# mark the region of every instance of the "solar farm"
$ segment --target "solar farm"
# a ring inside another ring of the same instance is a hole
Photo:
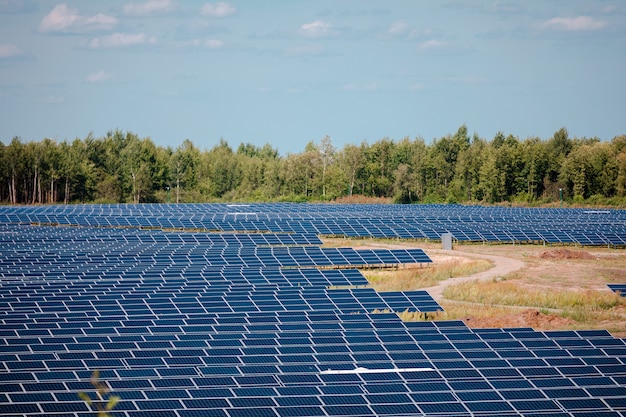
[[[438,312],[442,307],[424,290],[376,293],[358,269],[392,268],[410,264],[428,268],[432,260],[422,249],[362,249],[322,247],[322,236],[405,239],[439,241],[446,232],[456,241],[477,244],[526,244],[591,246],[623,249],[626,245],[626,210],[544,209],[453,206],[301,204],[271,204],[91,205],[0,207],[0,415],[93,416],[94,412],[78,395],[95,391],[89,379],[97,369],[101,382],[122,399],[110,413],[117,417],[155,417],[440,416],[613,417],[626,416],[626,341],[603,330],[540,331],[530,328],[471,329],[461,321],[401,321],[399,312]],[[626,284],[615,284],[610,289],[626,294]]]

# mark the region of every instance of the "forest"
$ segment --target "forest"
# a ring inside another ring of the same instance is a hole
[[[468,134],[467,126],[461,125],[456,132],[427,142],[421,138],[395,140],[386,137],[372,143],[348,144],[338,150],[329,136],[307,143],[302,152],[283,155],[268,143],[262,147],[242,142],[236,149],[223,139],[209,149],[201,149],[187,138],[177,148],[156,146],[150,138],[118,130],[108,132],[103,138],[89,135],[83,139],[59,142],[46,138],[38,142],[15,137],[6,144],[0,141],[0,203],[5,204],[139,203],[246,201],[331,201],[351,196],[380,197],[399,203],[439,203],[543,205],[556,203],[623,206],[626,202],[626,135],[615,136],[611,141],[602,141],[597,138],[570,138],[567,129],[561,128],[548,138],[531,137],[524,139],[498,132],[491,140]]]

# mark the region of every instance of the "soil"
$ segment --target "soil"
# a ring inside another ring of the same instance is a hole
[[[555,260],[564,259],[583,259],[596,260],[599,258],[593,255],[588,252],[580,250],[574,251],[570,250],[566,248],[561,248],[557,249],[543,252],[540,256],[541,259],[557,259]]]
[[[348,245],[357,249],[361,247],[408,248],[422,248],[434,263],[461,262],[465,259],[473,259],[480,258],[489,260],[493,267],[486,271],[468,276],[451,278],[431,287],[423,288],[439,303],[446,301],[443,295],[443,290],[446,286],[469,281],[503,279],[510,280],[527,288],[539,288],[546,291],[570,290],[575,289],[599,291],[611,291],[606,285],[610,283],[626,283],[626,250],[590,247],[585,248],[573,247],[553,247],[549,249],[539,245],[494,245],[468,244],[456,245],[452,251],[441,249],[441,243],[414,242],[402,241],[395,242],[366,241],[353,241]],[[463,319],[469,326],[474,328],[487,327],[497,328],[516,327],[531,327],[537,329],[598,328],[609,329],[615,337],[626,337],[626,307],[615,307],[615,319],[590,323],[576,323],[573,319],[564,318],[556,314],[541,312],[532,307],[520,306],[510,312],[487,318],[468,316]]]

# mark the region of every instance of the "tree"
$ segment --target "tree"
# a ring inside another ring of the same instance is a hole
[[[61,172],[61,166],[62,154],[60,153],[60,149],[56,142],[55,142],[47,138],[42,141],[42,175],[49,187],[46,192],[47,198],[40,198],[40,202],[44,203],[56,203],[58,194],[57,187],[57,183],[60,178]]]
[[[14,137],[11,142],[7,147],[5,154],[5,159],[7,164],[8,172],[9,202],[14,205],[17,204],[20,200],[18,196],[19,193],[18,184],[20,177],[23,171],[24,159],[24,146],[19,137]]]
[[[617,191],[617,180],[619,176],[619,163],[610,144],[606,143],[597,143],[593,144],[587,144],[579,146],[570,152],[563,165],[561,175],[561,179],[567,183],[568,188],[573,194],[575,198],[581,199],[585,199],[595,195],[600,195],[606,197],[611,197],[615,195]]]
[[[289,154],[283,166],[283,181],[287,190],[292,194],[297,195],[299,194],[308,197],[314,193],[314,181],[316,165],[316,160],[318,156],[317,151],[314,146],[308,146],[304,153],[296,154]]]
[[[232,149],[224,139],[220,139],[219,143],[212,148],[208,153],[203,154],[202,159],[202,164],[206,176],[201,176],[204,181],[202,185],[203,191],[209,195],[215,197],[220,198],[230,191],[236,188],[241,178],[239,173],[238,160],[234,156]]]
[[[352,196],[354,191],[356,179],[363,169],[365,158],[365,149],[367,145],[364,141],[360,146],[350,144],[346,144],[338,156],[339,162],[344,172],[344,176],[348,178],[349,185],[348,186],[348,195]]]
[[[455,175],[453,183],[454,194],[458,199],[470,201],[475,200],[480,192],[480,169],[484,162],[484,157],[486,154],[488,145],[485,140],[475,135],[471,144],[467,149],[459,153],[455,169]]]
[[[380,197],[387,197],[391,196],[393,192],[394,176],[394,172],[397,167],[393,165],[393,159],[395,144],[391,139],[385,137],[371,145],[366,151],[365,175],[370,195]]]
[[[201,157],[200,152],[193,144],[190,140],[186,139],[177,147],[170,160],[170,165],[171,179],[175,185],[176,204],[180,202],[181,187],[184,189],[194,189],[198,183],[198,169]]]
[[[124,143],[124,147],[121,153],[124,168],[131,180],[132,200],[135,205],[143,201],[153,201],[153,181],[156,159],[156,148],[149,138],[141,139],[136,135],[131,133],[127,133]]]
[[[408,164],[400,163],[394,173],[394,201],[401,203],[408,203],[412,202],[413,198],[411,188],[414,183],[412,169]]]
[[[488,146],[484,161],[479,171],[480,179],[480,183],[479,188],[482,200],[489,203],[494,203],[502,200],[505,194],[505,174],[498,169],[496,151]]]
[[[326,135],[321,139],[320,145],[318,149],[319,155],[322,165],[322,196],[325,200],[326,196],[326,174],[329,166],[334,163],[335,157],[336,148],[332,145],[332,141],[330,136]]]

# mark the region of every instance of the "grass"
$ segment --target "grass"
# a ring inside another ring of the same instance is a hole
[[[624,282],[626,275],[623,267],[626,257],[620,250],[593,247],[593,253],[600,255],[596,260],[574,259],[541,259],[540,255],[552,249],[533,245],[518,246],[504,245],[483,247],[475,245],[467,245],[466,250],[478,255],[482,252],[523,260],[527,267],[492,282],[481,282],[475,281],[446,287],[439,303],[445,311],[430,313],[398,313],[405,321],[432,320],[456,320],[471,317],[476,320],[473,326],[482,326],[489,321],[488,327],[526,327],[521,316],[539,319],[530,326],[540,329],[606,329],[617,337],[626,337],[626,299],[602,287],[606,283]],[[371,270],[362,272],[377,291],[402,291],[427,288],[453,277],[468,276],[490,268],[489,261],[461,261],[452,253],[450,259],[440,260],[422,268],[408,268],[396,270]],[[399,247],[410,246],[423,248],[426,252],[441,249],[438,243],[401,241],[384,239],[325,239],[325,246],[354,247]]]
[[[626,299],[618,294],[609,290],[599,291],[590,289],[549,291],[544,288],[528,287],[512,281],[494,281],[490,282],[468,282],[446,287],[443,292],[444,297],[451,300],[463,301],[491,305],[522,306],[560,310],[585,308],[594,311],[608,310],[619,305],[626,305]]]
[[[402,312],[399,315],[403,321],[445,320],[457,320],[469,317],[486,318],[500,316],[506,314],[510,314],[512,310],[510,307],[492,306],[482,306],[479,308],[475,305],[462,304],[458,303],[442,302],[441,304],[443,311],[425,313],[415,312]]]
[[[626,298],[614,292],[607,290],[581,289],[569,289],[557,288],[552,290],[544,288],[530,287],[515,281],[500,281],[496,282],[468,282],[444,288],[444,298],[454,301],[443,303],[446,319],[456,319],[471,316],[479,318],[488,318],[501,316],[525,309],[534,308],[546,314],[550,314],[575,321],[567,328],[604,328],[615,333],[626,333]]]
[[[450,262],[439,264],[431,264],[426,267],[415,267],[396,270],[369,270],[361,271],[370,283],[374,289],[380,292],[391,291],[402,291],[413,290],[433,286],[444,280],[456,277],[470,275],[487,270],[491,267],[491,262],[484,260],[455,260]]]

